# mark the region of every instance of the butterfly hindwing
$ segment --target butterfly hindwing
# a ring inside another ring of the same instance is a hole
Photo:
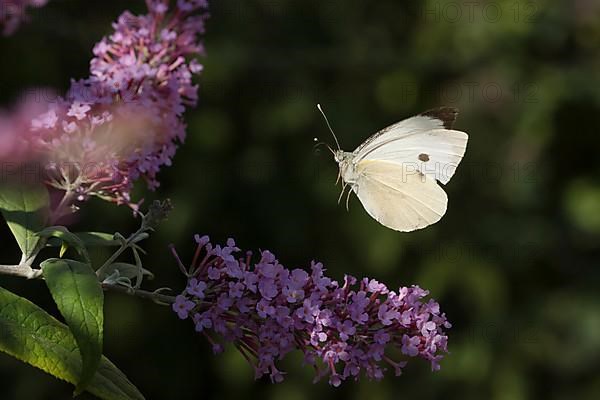
[[[357,164],[358,181],[353,185],[353,189],[366,210],[372,217],[385,226],[394,230],[406,232],[420,229],[439,221],[446,211],[447,205],[447,196],[444,191],[432,178],[398,164],[384,161],[363,161]]]

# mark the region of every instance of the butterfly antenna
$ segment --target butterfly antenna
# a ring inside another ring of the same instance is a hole
[[[318,142],[318,138],[315,137],[314,140],[316,143],[314,146],[315,150],[316,149],[320,146],[324,146],[334,155],[335,155],[335,151],[332,149],[330,145],[324,142]]]
[[[329,121],[320,104],[317,104],[317,107],[323,116],[329,129],[333,136],[337,146],[338,150],[341,150],[338,140],[331,126]]]

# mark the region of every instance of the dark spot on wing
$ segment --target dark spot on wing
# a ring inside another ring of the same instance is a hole
[[[426,111],[419,115],[427,116],[442,121],[443,125],[446,129],[452,129],[458,115],[458,109],[453,107],[441,107]]]
[[[429,155],[424,153],[421,153],[418,157],[419,160],[423,162],[428,162],[430,159]]]

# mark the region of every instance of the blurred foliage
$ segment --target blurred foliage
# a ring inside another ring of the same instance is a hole
[[[181,254],[193,255],[193,233],[209,233],[214,240],[223,241],[231,234],[246,249],[270,248],[288,267],[307,266],[311,259],[323,260],[332,276],[341,279],[343,272],[374,277],[393,286],[417,284],[429,289],[453,322],[448,354],[439,373],[431,373],[425,362],[412,362],[401,378],[388,377],[380,383],[363,381],[332,389],[326,383],[312,384],[312,371],[302,367],[298,358],[285,361],[286,381],[279,385],[253,381],[253,371],[233,349],[216,358],[190,323],[178,321],[169,309],[111,293],[106,300],[106,353],[150,399],[224,399],[247,398],[299,400],[315,398],[346,399],[438,398],[511,400],[526,399],[596,399],[600,397],[600,264],[600,106],[600,4],[594,0],[571,2],[508,0],[469,2],[446,0],[358,1],[214,0],[206,40],[208,52],[199,108],[187,113],[188,139],[179,150],[173,166],[161,172],[162,187],[154,194],[139,187],[139,197],[171,198],[176,209],[149,242],[145,266],[157,275],[156,287],[168,285],[180,290],[184,283],[165,245],[175,242]],[[449,211],[440,223],[416,233],[400,234],[384,228],[371,219],[354,198],[348,211],[337,205],[336,166],[327,151],[314,151],[313,137],[331,140],[314,104],[322,102],[345,150],[351,150],[377,129],[442,103],[462,109],[457,126],[471,135],[466,158],[448,187]],[[110,24],[124,8],[143,11],[142,0],[53,0],[49,6],[33,13],[31,22],[11,38],[0,38],[0,102],[7,108],[25,88],[42,86],[65,90],[71,78],[85,77],[93,43],[110,30]],[[70,399],[71,387],[0,354],[0,390],[2,399]],[[128,210],[93,200],[82,211],[76,230],[118,230],[128,234],[137,224]],[[43,284],[2,277],[0,283],[50,310],[55,310]],[[17,246],[2,240],[3,263],[17,256]]]

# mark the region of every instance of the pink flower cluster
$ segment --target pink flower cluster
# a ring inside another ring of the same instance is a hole
[[[295,348],[303,352],[306,363],[315,367],[317,374],[315,381],[327,376],[331,385],[339,386],[344,379],[358,380],[362,371],[369,379],[381,380],[387,367],[391,367],[398,377],[410,357],[419,357],[430,361],[433,370],[437,370],[443,353],[447,352],[447,338],[443,329],[452,327],[434,300],[422,300],[429,293],[416,286],[391,291],[382,283],[366,278],[359,281],[351,276],[346,276],[341,284],[325,276],[323,264],[312,262],[310,272],[300,269],[289,270],[281,265],[273,254],[262,250],[259,262],[252,262],[252,253],[241,253],[232,238],[228,240],[226,246],[213,246],[207,237],[195,236],[198,247],[190,268],[185,267],[173,248],[174,254],[182,271],[188,276],[187,288],[176,300],[172,307],[181,319],[192,318],[196,331],[203,334],[213,346],[215,353],[223,350],[217,336],[233,344],[255,369],[257,379],[267,373],[273,382],[283,381],[283,374],[274,364]],[[390,353],[395,354],[398,359],[393,360]]]
[[[162,166],[170,165],[178,144],[184,140],[186,127],[182,118],[185,108],[196,105],[198,88],[192,81],[193,76],[201,73],[202,67],[193,57],[203,54],[204,49],[199,37],[204,34],[207,0],[178,0],[174,7],[169,7],[169,0],[146,0],[150,14],[137,16],[125,11],[113,25],[114,32],[100,41],[94,48],[95,58],[91,60],[90,78],[73,82],[65,98],[52,99],[46,111],[32,120],[32,147],[48,161],[49,185],[73,194],[76,200],[83,201],[92,196],[133,206],[130,195],[134,180],[144,179],[152,190],[158,186],[157,174]]]
[[[26,12],[27,8],[32,7],[38,8],[44,6],[49,0],[0,0],[0,27],[2,30],[2,34],[6,36],[14,33],[18,28],[21,23],[27,19],[27,15]]]

